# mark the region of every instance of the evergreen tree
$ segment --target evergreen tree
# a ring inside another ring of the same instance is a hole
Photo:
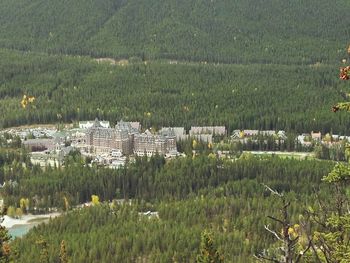
[[[202,233],[201,239],[200,252],[198,256],[197,257],[197,263],[220,263],[224,262],[223,258],[219,253],[217,250],[212,237],[212,234],[206,230]]]
[[[49,263],[49,258],[48,245],[46,240],[41,236],[37,241],[36,244],[38,244],[40,248],[40,263]]]
[[[68,263],[68,258],[66,248],[65,242],[63,239],[60,246],[60,252],[59,257],[60,259],[60,263]]]

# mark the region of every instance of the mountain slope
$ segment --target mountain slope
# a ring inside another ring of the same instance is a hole
[[[253,0],[185,0],[174,1],[170,0],[153,0],[145,1],[137,0],[97,1],[67,0],[63,1],[53,0],[48,1],[40,0],[27,1],[23,0],[12,1],[4,0],[0,2],[0,47],[30,50],[76,54],[86,54],[94,56],[128,57],[137,56],[147,58],[167,58],[185,60],[203,60],[233,63],[237,62],[284,63],[308,64],[318,62],[334,62],[343,57],[341,52],[348,43],[350,29],[344,26],[350,24],[350,3],[345,0],[337,0],[333,1],[321,0],[298,1],[278,0],[257,1]]]

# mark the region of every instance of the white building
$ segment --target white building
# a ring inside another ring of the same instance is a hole
[[[214,135],[225,136],[227,133],[225,126],[202,126],[200,127],[192,126],[189,132],[190,136],[201,134],[210,134]]]
[[[93,126],[95,122],[96,121],[80,121],[79,124],[79,128],[82,129],[88,129],[92,127],[93,127]],[[108,121],[99,121],[100,125],[104,128],[110,128],[110,122]]]
[[[176,144],[176,137],[174,133],[170,133],[161,135],[156,135],[152,134],[148,129],[143,133],[139,134],[135,134],[134,139],[134,154],[141,156],[145,155],[150,156],[155,155],[153,154],[157,153],[161,155],[164,155],[170,152],[177,151]]]
[[[159,132],[160,134],[165,135],[169,134],[173,134],[177,137],[176,138],[177,141],[181,140],[185,140],[189,137],[186,134],[185,128],[183,127],[163,127]]]

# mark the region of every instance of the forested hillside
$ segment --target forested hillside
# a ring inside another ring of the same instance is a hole
[[[11,162],[11,157],[3,158],[6,164],[0,172],[6,180],[16,180],[18,186],[10,185],[4,188],[5,201],[7,205],[18,206],[21,198],[29,198],[29,209],[46,209],[55,205],[64,210],[74,207],[76,203],[90,201],[91,194],[97,194],[102,201],[124,198],[133,202],[131,206],[127,201],[122,204],[116,202],[112,205],[71,211],[66,216],[55,219],[47,225],[36,228],[21,240],[14,241],[11,248],[19,253],[16,262],[25,262],[29,258],[39,262],[40,248],[37,242],[42,236],[47,242],[51,262],[57,262],[60,241],[65,240],[69,257],[75,262],[193,262],[198,251],[201,231],[207,228],[213,232],[220,252],[225,256],[225,262],[254,262],[253,254],[274,243],[273,237],[267,234],[263,226],[267,221],[267,216],[278,212],[280,202],[266,190],[262,184],[266,184],[283,193],[293,202],[290,209],[295,221],[307,206],[315,206],[314,190],[326,201],[331,191],[321,184],[321,179],[332,167],[332,162],[316,161],[303,161],[274,158],[257,158],[248,155],[236,161],[224,161],[202,155],[193,159],[189,157],[166,162],[160,157],[154,157],[149,160],[139,159],[125,169],[115,170],[85,167],[77,162],[73,162],[65,169],[51,169],[41,170],[37,167],[24,168],[15,162]],[[139,214],[150,210],[159,212],[159,218]]]
[[[346,0],[329,1],[325,0],[292,1],[288,0],[279,1],[271,0],[266,1],[246,0],[183,0],[179,1],[167,0],[151,0],[147,1],[135,0],[127,1],[123,0],[89,1],[76,0],[56,1],[35,0],[31,1],[21,0],[3,0],[0,4],[0,47],[56,53],[88,55],[100,57],[129,58],[135,56],[145,59],[165,58],[181,60],[226,62],[231,63],[250,63],[313,64],[317,62],[335,62],[342,58],[342,50],[348,43],[350,31],[345,25],[350,24],[350,3]]]
[[[349,129],[349,118],[342,114],[334,115],[329,110],[333,102],[342,100],[340,94],[345,85],[335,78],[341,59],[347,59],[346,52],[350,31],[345,25],[350,24],[350,3],[345,0],[273,1],[238,0],[194,1],[152,0],[148,1],[132,0],[83,1],[3,0],[0,5],[0,71],[0,128],[31,123],[71,122],[99,117],[114,122],[118,119],[141,121],[144,127],[207,125],[226,125],[228,129],[279,129],[298,132],[308,132],[312,130],[345,134]],[[20,107],[22,95],[35,96],[35,103],[26,109]],[[90,58],[113,58],[114,67],[105,62],[99,65]]]
[[[88,168],[81,164],[73,163],[64,169],[48,169],[42,170],[35,166],[29,169],[25,169],[18,163],[13,163],[10,171],[7,166],[0,170],[1,180],[10,180],[18,182],[18,186],[7,185],[3,190],[6,205],[16,206],[22,197],[31,198],[30,205],[46,210],[50,207],[57,207],[64,209],[63,197],[64,195],[72,206],[89,201],[92,194],[98,194],[102,200],[122,199],[136,199],[150,201],[173,199],[183,199],[193,194],[216,192],[215,188],[222,186],[222,191],[229,195],[242,195],[242,187],[250,193],[262,191],[260,183],[266,183],[280,191],[288,191],[302,192],[308,195],[312,194],[311,187],[307,182],[311,182],[316,185],[320,184],[320,179],[331,163],[315,161],[314,162],[284,161],[277,158],[260,161],[255,158],[233,162],[229,161],[225,162],[201,156],[192,161],[190,157],[165,163],[162,157],[152,158],[149,163],[146,159],[137,159],[136,164],[131,164],[126,168],[117,170]]]
[[[166,61],[150,62],[130,61],[123,66],[106,63],[98,63],[87,57],[76,57],[4,50],[0,50],[0,126],[5,127],[31,123],[44,123],[71,122],[95,118],[108,119],[113,123],[120,119],[135,121],[141,121],[145,128],[152,126],[184,126],[188,128],[192,125],[226,125],[230,131],[241,128],[270,129],[280,129],[299,132],[309,132],[313,130],[346,134],[350,124],[349,117],[345,113],[333,114],[330,109],[334,102],[342,100],[340,89],[346,91],[344,83],[337,79],[337,66],[317,64],[311,66],[291,65],[225,65],[193,63],[170,64]],[[35,97],[35,102],[23,109],[20,103],[24,94]]]
[[[193,262],[198,251],[201,232],[205,229],[210,229],[214,236],[220,253],[225,256],[225,262],[235,262],[239,263],[254,262],[252,255],[273,244],[274,240],[272,236],[266,235],[263,225],[268,222],[267,215],[278,213],[280,205],[277,198],[264,188],[264,184],[284,193],[291,202],[290,210],[293,220],[298,221],[305,208],[310,206],[315,207],[316,195],[326,201],[333,194],[330,188],[321,183],[321,178],[330,171],[334,163],[330,161],[282,159],[275,157],[255,157],[249,154],[244,154],[238,159],[217,159],[208,148],[195,157],[190,156],[167,161],[162,157],[157,155],[150,158],[136,158],[135,162],[128,162],[123,169],[113,170],[96,166],[89,167],[77,152],[66,157],[65,167],[51,167],[41,168],[37,165],[32,165],[25,150],[21,147],[19,137],[6,137],[13,139],[9,144],[6,139],[0,140],[0,183],[6,182],[0,191],[8,210],[35,213],[43,213],[55,208],[65,214],[46,225],[42,225],[29,232],[23,239],[17,239],[11,242],[11,256],[15,262],[41,262],[42,255],[46,253],[39,243],[44,239],[47,245],[48,262],[57,262],[60,242],[65,239],[69,259],[73,262]],[[102,203],[89,208],[79,208],[79,204],[91,201],[92,195],[97,195]],[[158,216],[143,215],[148,211],[158,212]]]

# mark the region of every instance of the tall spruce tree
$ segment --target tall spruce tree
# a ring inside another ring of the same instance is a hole
[[[197,263],[220,263],[224,262],[223,258],[219,253],[215,246],[211,233],[206,230],[202,233],[200,251],[199,255],[197,257]]]
[[[68,263],[68,258],[66,248],[65,242],[63,239],[61,242],[60,248],[60,252],[59,256],[60,260],[60,263]]]
[[[36,244],[38,244],[40,248],[40,263],[49,263],[49,258],[48,245],[46,240],[41,236],[36,242]]]

